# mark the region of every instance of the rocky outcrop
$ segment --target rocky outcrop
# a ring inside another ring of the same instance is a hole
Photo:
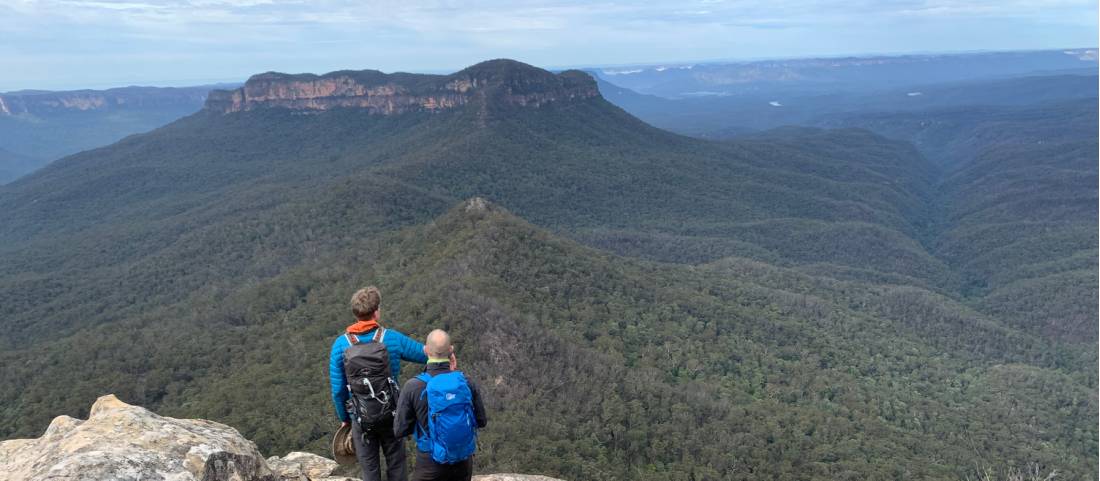
[[[299,452],[292,452],[281,458],[276,456],[270,457],[266,460],[268,466],[278,477],[279,481],[357,481],[357,478],[342,477],[336,474],[339,466],[335,461],[315,454]]]
[[[43,115],[51,113],[108,110],[155,108],[170,106],[198,109],[202,106],[210,87],[165,88],[146,87],[126,87],[106,90],[86,90],[53,92],[49,91],[23,91],[0,94],[0,116],[33,115]]]
[[[359,108],[378,114],[389,115],[415,111],[435,112],[452,109],[473,103],[536,107],[553,102],[561,102],[600,96],[595,82],[588,74],[578,71],[568,71],[556,74],[512,60],[494,60],[481,63],[450,75],[386,74],[373,70],[332,72],[321,76],[308,74],[294,75],[271,72],[253,76],[241,88],[234,90],[217,90],[210,93],[206,103],[206,110],[227,113],[267,108],[280,108],[304,111],[320,111],[341,108]]]
[[[234,428],[204,420],[181,420],[159,416],[143,408],[125,404],[111,394],[98,399],[91,408],[88,419],[83,421],[66,416],[55,417],[41,438],[4,441],[0,443],[0,471],[11,480],[63,479],[132,480],[238,480],[279,481],[269,468],[253,443],[244,438]]]
[[[308,453],[293,452],[281,457],[263,458],[254,444],[231,427],[210,421],[177,419],[161,416],[143,408],[126,404],[110,394],[98,399],[92,406],[87,421],[64,416],[56,417],[40,438],[0,441],[0,479],[7,481],[67,480],[128,481],[358,481],[336,474],[339,467],[334,460]],[[559,481],[541,476],[495,474],[473,478],[482,481]]]

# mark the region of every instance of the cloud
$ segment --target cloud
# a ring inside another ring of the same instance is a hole
[[[373,22],[382,20],[410,28],[426,25],[458,30],[491,31],[512,28],[560,28],[571,23],[598,20],[612,27],[641,20],[658,23],[696,23],[702,16],[718,21],[749,23],[762,18],[804,20],[811,18],[874,16],[943,15],[996,17],[1030,14],[1039,9],[1095,9],[1095,3],[1081,0],[904,0],[882,1],[860,0],[810,0],[742,1],[705,0],[690,2],[666,0],[630,2],[587,2],[564,0],[538,2],[523,0],[453,2],[428,0],[414,2],[335,0],[42,0],[13,0],[15,10],[26,15],[57,16],[80,20],[124,16],[129,20],[153,24],[198,22],[273,23],[300,23],[303,19],[316,23]]]
[[[812,55],[876,51],[1074,46],[1096,43],[1096,3],[1082,0],[698,0],[692,1],[466,0],[379,1],[375,0],[4,0],[0,5],[0,68],[19,89],[56,79],[131,78],[151,80],[181,78],[202,69],[206,76],[246,76],[251,72],[274,69],[298,71],[366,67],[412,70],[444,70],[487,58],[511,56],[546,65],[604,65],[716,58]]]

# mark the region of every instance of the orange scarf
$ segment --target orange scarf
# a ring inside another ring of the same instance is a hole
[[[380,326],[376,320],[359,320],[346,328],[346,332],[352,334],[362,334],[370,331]]]

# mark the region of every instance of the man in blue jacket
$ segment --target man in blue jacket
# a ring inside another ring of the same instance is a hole
[[[343,425],[350,424],[358,462],[363,472],[363,481],[381,481],[379,454],[380,449],[386,458],[388,481],[406,481],[406,457],[403,438],[395,437],[392,429],[378,429],[373,432],[364,432],[358,422],[353,422],[348,410],[349,390],[344,368],[344,353],[350,345],[349,335],[341,335],[333,342],[329,363],[329,372],[332,398],[337,416]],[[346,328],[346,333],[368,342],[380,327],[380,292],[376,287],[371,286],[355,292],[351,300],[351,307],[357,321]],[[381,340],[388,352],[393,379],[397,382],[401,360],[423,364],[428,361],[423,345],[394,330],[386,329]]]

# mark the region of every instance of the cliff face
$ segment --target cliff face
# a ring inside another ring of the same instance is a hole
[[[46,91],[23,91],[0,94],[0,116],[15,116],[24,114],[37,115],[66,112],[75,112],[117,109],[143,109],[176,106],[192,106],[197,109],[205,100],[209,87],[166,88],[142,87],[126,87],[106,90],[87,90],[52,92]]]
[[[377,114],[388,115],[414,111],[442,111],[474,103],[534,107],[554,102],[563,102],[600,96],[595,81],[582,71],[567,71],[557,75],[532,66],[509,60],[494,60],[481,63],[450,75],[385,74],[377,71],[340,71],[322,75],[292,75],[277,73],[266,73],[251,77],[243,87],[231,91],[221,90],[211,92],[206,103],[206,110],[227,113],[267,108],[282,108],[306,111],[320,111],[338,108],[361,108]]]
[[[339,475],[340,467],[335,461],[309,453],[293,452],[283,457],[263,458],[254,444],[231,427],[205,420],[184,420],[160,416],[143,408],[126,404],[111,394],[98,399],[92,406],[87,421],[64,416],[55,417],[41,438],[0,441],[0,479],[7,481],[25,481],[47,479],[60,481],[101,480],[130,481],[357,481],[357,479]],[[499,474],[473,477],[478,481],[561,481],[541,476]]]

